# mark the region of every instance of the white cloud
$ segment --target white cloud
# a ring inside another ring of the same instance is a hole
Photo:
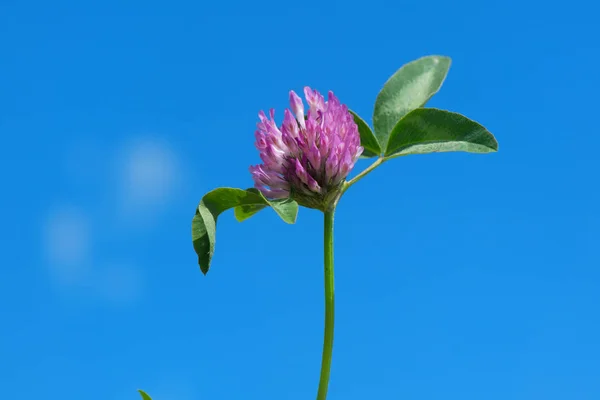
[[[44,248],[52,277],[62,288],[67,287],[79,289],[79,293],[95,296],[115,304],[129,304],[137,300],[143,292],[143,276],[133,263],[119,259],[106,263],[106,258],[111,259],[113,255],[102,248],[101,242],[104,237],[126,241],[131,236],[123,233],[123,228],[137,227],[142,217],[146,228],[155,222],[152,217],[168,204],[180,179],[178,158],[167,142],[155,137],[143,137],[125,143],[114,157],[107,156],[92,141],[74,144],[64,160],[68,170],[65,178],[71,183],[77,182],[94,193],[91,199],[102,199],[100,203],[90,204],[88,208],[65,207],[50,212],[43,233]],[[92,220],[100,215],[102,219]]]
[[[164,205],[172,193],[178,181],[178,167],[177,158],[167,142],[155,138],[145,138],[131,142],[124,147],[117,162],[117,173],[120,180],[122,197],[120,201],[128,213],[142,207],[142,211]]]
[[[80,209],[65,207],[51,212],[44,226],[43,241],[44,248],[52,276],[60,284],[66,285],[80,283],[86,279],[90,271],[90,228],[87,216]]]
[[[92,226],[87,215],[79,209],[67,207],[50,212],[45,225],[43,236],[43,245],[51,278],[62,289],[81,289],[74,292],[78,293],[93,294],[114,304],[125,305],[135,302],[141,295],[143,288],[143,280],[139,270],[128,264],[117,262],[99,266],[94,260],[93,253],[93,247]]]

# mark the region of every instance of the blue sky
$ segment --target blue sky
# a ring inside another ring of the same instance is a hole
[[[485,125],[499,140],[500,152],[491,155],[441,154],[405,157],[386,164],[346,193],[336,218],[337,323],[330,399],[514,399],[598,399],[600,395],[600,296],[599,215],[597,99],[598,79],[597,5],[575,0],[566,5],[543,2],[290,2],[26,1],[4,0],[0,6],[0,164],[4,188],[2,246],[3,266],[0,272],[0,388],[4,398],[15,400],[46,398],[104,400],[137,399],[136,388],[146,389],[155,400],[310,399],[316,395],[322,338],[322,284],[321,215],[302,208],[296,226],[284,225],[269,211],[239,225],[229,212],[219,220],[217,249],[208,277],[200,274],[190,241],[190,221],[201,195],[218,186],[248,187],[252,184],[247,168],[260,160],[252,144],[258,110],[274,107],[281,119],[289,92],[309,85],[323,92],[329,90],[369,121],[376,94],[388,77],[403,64],[427,54],[446,54],[454,59],[447,81],[429,105],[459,112]]]

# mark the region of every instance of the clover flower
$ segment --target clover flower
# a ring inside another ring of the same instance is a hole
[[[258,129],[255,134],[257,148],[263,163],[249,168],[256,187],[269,199],[293,198],[302,206],[324,210],[335,200],[346,177],[363,151],[357,126],[352,115],[330,90],[327,102],[318,91],[305,86],[304,93],[310,109],[305,117],[303,100],[293,91],[290,92],[291,111],[286,108],[282,125],[279,129],[275,122],[273,108],[268,118],[262,110],[259,115]]]

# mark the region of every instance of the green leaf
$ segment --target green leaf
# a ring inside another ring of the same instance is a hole
[[[266,205],[256,204],[249,204],[245,205],[238,206],[234,208],[234,213],[235,217],[238,222],[242,222],[267,207]]]
[[[138,390],[138,391],[140,394],[143,400],[152,400],[150,396],[148,394],[141,390]]]
[[[411,111],[425,105],[428,101],[441,87],[451,64],[451,58],[442,56],[426,56],[406,64],[390,77],[378,95],[375,103],[373,119],[375,134],[381,147],[386,148],[390,133],[399,120]]]
[[[237,215],[238,220],[243,220],[248,218],[265,207],[271,206],[284,222],[291,224],[295,223],[299,206],[295,201],[288,199],[273,201],[269,201],[256,189],[245,190],[233,188],[218,188],[206,194],[200,203],[192,220],[192,239],[194,248],[198,256],[198,262],[201,270],[205,275],[208,271],[213,254],[216,240],[216,224],[218,216],[223,212],[231,208],[240,208]]]
[[[367,158],[376,157],[381,155],[381,148],[374,134],[368,124],[359,116],[351,110],[348,111],[353,115],[355,123],[357,124],[360,137],[361,146],[364,148],[361,158]]]
[[[258,190],[254,188],[251,188],[246,191],[260,195],[268,204],[245,204],[235,207],[234,212],[236,219],[240,222],[244,221],[268,206],[271,206],[280,217],[287,223],[291,224],[295,223],[298,210],[298,204],[289,198],[276,200],[267,201]]]
[[[420,154],[436,152],[446,152],[461,151],[475,153],[486,153],[498,151],[498,143],[492,134],[484,127],[478,123],[460,114],[443,110],[431,108],[420,108],[411,112],[398,122],[391,133],[385,154],[386,159],[409,154]]]

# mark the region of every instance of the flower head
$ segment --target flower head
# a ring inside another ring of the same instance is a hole
[[[357,126],[347,107],[340,102],[330,90],[327,102],[320,93],[306,86],[304,92],[309,108],[306,117],[303,101],[294,91],[290,92],[291,111],[286,109],[281,127],[277,127],[274,118],[274,112],[272,108],[268,117],[261,110],[259,117],[258,129],[255,134],[255,144],[260,153],[263,164],[249,167],[256,187],[268,198],[274,199],[291,197],[303,206],[325,210],[338,194],[345,179],[363,150]]]

